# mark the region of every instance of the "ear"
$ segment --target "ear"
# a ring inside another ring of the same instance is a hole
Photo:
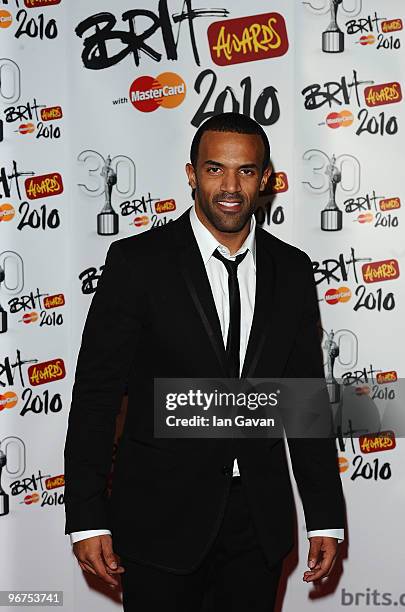
[[[259,190],[262,191],[266,188],[267,183],[270,177],[273,172],[273,168],[270,164],[264,171],[260,182],[260,186]]]
[[[188,179],[189,184],[193,190],[196,188],[196,176],[194,168],[192,164],[191,163],[187,163],[185,167],[186,172]]]

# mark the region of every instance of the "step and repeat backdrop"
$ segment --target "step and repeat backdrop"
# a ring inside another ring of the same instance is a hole
[[[194,130],[208,117],[224,111],[239,111],[256,119],[268,133],[275,175],[256,212],[257,222],[268,231],[306,251],[312,259],[322,318],[325,370],[333,408],[340,417],[336,441],[348,515],[348,529],[334,577],[318,589],[302,581],[308,549],[304,519],[296,488],[298,548],[286,562],[278,607],[288,612],[307,610],[373,609],[377,606],[405,606],[403,575],[404,445],[394,424],[404,408],[400,401],[400,376],[405,365],[402,268],[405,264],[403,202],[405,49],[405,10],[401,0],[271,0],[113,0],[0,0],[0,544],[0,591],[63,591],[63,606],[67,611],[121,609],[120,597],[80,571],[64,531],[63,450],[75,364],[85,318],[103,268],[107,248],[113,240],[154,230],[172,221],[193,203],[184,170]],[[359,394],[364,408],[373,414],[372,429],[362,431],[357,412]],[[124,301],[127,287],[118,285],[116,290]]]

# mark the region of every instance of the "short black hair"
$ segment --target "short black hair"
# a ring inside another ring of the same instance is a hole
[[[226,112],[211,117],[201,124],[197,130],[192,141],[190,152],[190,161],[194,168],[196,167],[199,145],[203,134],[208,131],[223,132],[229,132],[243,134],[255,134],[261,137],[264,147],[264,158],[262,168],[262,173],[270,165],[270,147],[268,138],[262,127],[253,119],[245,115],[233,112]]]

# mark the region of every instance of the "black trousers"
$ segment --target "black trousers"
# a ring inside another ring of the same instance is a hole
[[[231,489],[222,524],[212,548],[198,569],[191,574],[179,575],[137,564],[121,556],[121,563],[126,570],[121,576],[124,612],[155,612],[160,609],[168,612],[272,612],[282,568],[282,560],[273,567],[269,567],[257,539],[240,477],[233,477]]]

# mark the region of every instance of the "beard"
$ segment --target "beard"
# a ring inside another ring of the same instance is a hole
[[[200,207],[210,222],[216,230],[221,232],[236,233],[241,231],[249,221],[255,209],[255,205],[248,202],[243,194],[237,193],[234,194],[225,192],[219,193],[214,195],[211,200],[204,198],[197,186],[196,191]],[[231,211],[227,212],[222,210],[218,205],[219,202],[238,202],[240,206],[238,211]]]

